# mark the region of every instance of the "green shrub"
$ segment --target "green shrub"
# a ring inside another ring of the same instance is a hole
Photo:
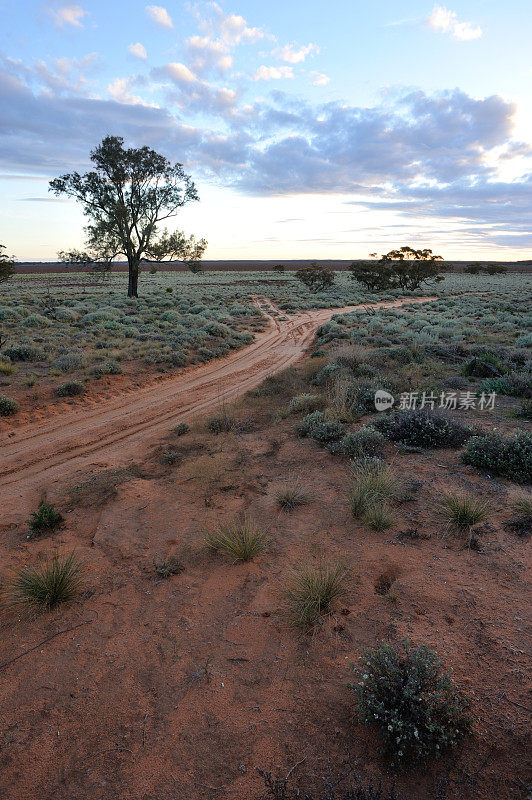
[[[181,436],[189,432],[190,428],[188,424],[184,422],[181,422],[176,426],[172,429],[172,433],[177,436]]]
[[[25,566],[17,574],[7,590],[11,603],[18,605],[25,605],[31,608],[49,609],[78,595],[81,589],[81,579],[84,569],[74,552],[67,556],[56,555],[52,559],[37,566]]]
[[[314,385],[318,386],[322,386],[326,384],[336,377],[339,370],[341,370],[340,366],[336,363],[332,363],[324,366],[316,375],[311,382]]]
[[[368,457],[382,457],[382,447],[385,441],[385,437],[382,433],[371,426],[362,426],[358,430],[343,437],[332,451],[353,459],[358,459]]]
[[[532,420],[532,399],[524,399],[515,413],[516,417],[527,420]]]
[[[243,520],[220,526],[217,530],[205,533],[205,543],[211,550],[231,557],[236,561],[248,561],[263,552],[269,544],[269,540],[261,528],[249,519],[245,518]]]
[[[18,402],[4,395],[0,395],[0,416],[11,416],[15,414],[19,411],[19,406]]]
[[[81,368],[83,363],[82,355],[78,353],[68,353],[60,356],[55,360],[54,365],[55,368],[65,372],[72,370]]]
[[[44,352],[40,348],[24,344],[7,347],[3,350],[3,355],[9,358],[13,361],[18,361],[27,362],[44,360],[45,356]]]
[[[56,511],[54,505],[43,500],[40,501],[37,511],[32,513],[28,521],[28,525],[34,534],[38,534],[55,530],[63,521],[62,515]]]
[[[396,414],[379,418],[372,424],[391,440],[410,446],[433,448],[448,448],[461,446],[473,433],[472,429],[456,421],[449,415],[439,411],[434,411],[427,409],[420,409],[395,413]]]
[[[516,483],[525,484],[532,482],[532,433],[519,429],[512,437],[506,437],[495,431],[483,436],[473,436],[468,442],[462,457],[465,463],[506,478]]]
[[[169,557],[162,559],[154,560],[154,564],[156,576],[161,579],[166,579],[174,575],[179,574],[184,571],[185,567],[183,563],[174,557]]]
[[[288,617],[291,623],[299,627],[308,628],[316,624],[322,615],[330,611],[333,603],[344,595],[346,591],[347,571],[344,565],[339,563],[335,565],[321,565],[317,567],[310,566],[294,572],[289,578],[285,587],[285,606]]]
[[[305,416],[295,427],[296,432],[299,436],[311,438],[323,444],[326,444],[338,440],[344,435],[345,431],[344,427],[341,423],[327,420],[323,412],[316,411]]]
[[[479,387],[481,392],[488,393],[494,393],[502,395],[512,395],[513,393],[511,384],[507,376],[496,378],[486,378],[482,380]]]
[[[471,721],[467,713],[470,703],[455,687],[448,673],[443,672],[436,654],[426,646],[414,647],[404,640],[400,645],[384,644],[378,649],[365,653],[364,664],[357,677],[357,683],[351,686],[358,698],[356,709],[362,722],[377,729],[388,753],[396,762],[406,763],[441,755],[446,749],[454,748],[471,727]]]
[[[288,411],[290,414],[303,413],[308,414],[324,407],[324,398],[320,395],[306,393],[308,394],[301,394],[291,399],[291,400],[288,406]]]
[[[84,385],[80,382],[76,381],[69,381],[62,384],[55,388],[54,392],[56,396],[61,397],[73,397],[78,396],[84,393],[85,389]]]

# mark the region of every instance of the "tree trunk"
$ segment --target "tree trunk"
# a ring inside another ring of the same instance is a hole
[[[138,297],[138,283],[139,265],[139,261],[131,257],[128,257],[129,278],[128,285],[128,297]]]

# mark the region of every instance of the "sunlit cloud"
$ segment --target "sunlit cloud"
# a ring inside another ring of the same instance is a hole
[[[253,76],[254,81],[264,80],[267,81],[273,80],[292,79],[294,78],[293,67],[287,66],[269,66],[261,65],[256,71]]]
[[[142,43],[138,42],[137,43],[133,43],[128,46],[128,50],[130,54],[139,59],[143,60],[147,60],[147,53],[146,49]]]
[[[312,86],[322,87],[328,85],[332,79],[328,75],[314,71],[309,73],[311,80]]]
[[[80,5],[69,5],[56,10],[50,9],[49,12],[53,18],[56,26],[60,28],[66,26],[81,28],[82,24],[81,19],[88,14]]]
[[[430,27],[437,31],[447,34],[460,41],[469,41],[477,39],[481,37],[483,32],[481,27],[471,22],[459,22],[456,12],[436,3],[430,16],[427,21]]]
[[[317,45],[310,43],[304,46],[293,44],[284,46],[274,51],[274,53],[279,59],[291,64],[296,64],[304,62],[307,56],[313,53],[319,54],[319,49]]]
[[[162,27],[173,28],[173,22],[168,12],[165,7],[154,5],[145,6],[145,10],[149,18],[154,22]]]

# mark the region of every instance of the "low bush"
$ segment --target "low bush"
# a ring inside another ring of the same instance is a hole
[[[19,411],[19,406],[18,402],[4,395],[0,395],[0,416],[11,416],[15,414]]]
[[[308,394],[301,394],[293,397],[288,406],[288,413],[292,414],[301,413],[308,414],[323,408],[325,402],[323,397],[320,395],[306,393]]]
[[[311,382],[313,385],[320,386],[324,386],[336,377],[341,368],[337,363],[331,363],[324,366],[316,375]]]
[[[323,444],[327,444],[341,438],[345,433],[345,428],[341,423],[327,420],[324,413],[319,410],[305,416],[295,427],[296,433],[301,437],[306,437],[311,438]]]
[[[464,463],[468,464],[506,478],[516,483],[527,484],[532,482],[532,433],[524,430],[519,430],[509,437],[505,437],[496,431],[483,436],[474,436],[470,438],[462,456]]]
[[[161,579],[166,579],[174,575],[179,574],[184,571],[185,567],[183,563],[174,557],[169,557],[162,559],[154,560],[154,564],[156,576]]]
[[[532,497],[522,497],[515,500],[513,507],[515,515],[509,522],[507,527],[522,538],[532,535]]]
[[[176,426],[172,429],[172,433],[177,436],[181,436],[184,435],[190,431],[190,428],[188,424],[184,422],[181,422]]]
[[[55,388],[54,392],[56,396],[61,397],[73,397],[78,396],[84,393],[85,389],[84,385],[80,382],[76,381],[69,381],[62,384]]]
[[[245,519],[221,526],[217,530],[207,532],[205,539],[206,546],[215,552],[231,557],[236,561],[248,561],[263,552],[268,545],[269,539],[261,528],[255,523],[249,519]]]
[[[14,373],[15,369],[11,363],[7,361],[0,361],[0,374],[6,376],[8,376]]]
[[[448,673],[444,672],[435,653],[424,645],[415,648],[405,641],[398,645],[384,644],[379,648],[365,653],[364,664],[357,676],[357,683],[350,686],[355,692],[358,699],[356,709],[362,722],[375,728],[383,741],[387,752],[398,763],[406,763],[441,755],[445,750],[456,747],[463,735],[470,731],[471,720],[467,713],[470,704],[468,699],[456,689]]]
[[[473,526],[486,520],[489,510],[487,504],[471,495],[454,493],[444,493],[442,497],[441,506],[441,512],[451,528],[462,531],[469,529]]]
[[[45,356],[44,352],[40,348],[25,344],[9,346],[3,350],[3,355],[7,357],[12,361],[31,362],[44,360]]]
[[[321,565],[317,567],[311,566],[295,571],[289,578],[285,587],[285,607],[288,618],[291,623],[302,628],[309,628],[315,625],[322,615],[330,611],[335,601],[341,598],[346,592],[347,571],[344,565],[339,563],[335,565]]]
[[[532,399],[524,399],[515,413],[515,417],[527,420],[532,420]]]
[[[56,510],[54,505],[43,500],[40,501],[37,511],[32,513],[28,521],[28,524],[32,532],[36,535],[47,532],[51,532],[57,528],[63,521],[62,515]]]
[[[369,457],[382,457],[382,447],[385,441],[385,437],[382,433],[371,426],[363,426],[356,431],[347,434],[339,441],[335,447],[334,452],[348,457],[354,459],[359,459]]]
[[[67,556],[56,555],[50,560],[35,566],[25,566],[17,574],[8,588],[9,599],[12,604],[45,610],[72,599],[81,591],[82,576],[84,568],[74,552]]]
[[[396,414],[379,418],[372,424],[391,440],[410,446],[432,448],[444,448],[459,447],[473,435],[473,430],[468,426],[463,425],[444,412],[425,409],[420,409],[395,413]]]
[[[207,419],[207,428],[211,433],[218,434],[224,432],[229,432],[233,430],[235,423],[235,419],[226,409],[221,409],[216,415],[212,416]]]
[[[83,359],[81,354],[75,353],[69,353],[59,356],[55,361],[53,366],[63,372],[67,372],[73,370],[81,368],[83,364]]]

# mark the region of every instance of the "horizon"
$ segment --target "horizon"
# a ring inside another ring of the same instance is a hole
[[[58,250],[82,247],[84,218],[78,205],[48,193],[48,180],[68,171],[89,169],[89,152],[107,134],[122,136],[132,146],[150,145],[173,161],[182,161],[198,187],[200,202],[185,207],[170,225],[209,240],[205,261],[355,260],[402,245],[429,247],[449,261],[529,261],[532,238],[532,104],[529,87],[532,63],[523,63],[522,54],[528,52],[531,13],[528,0],[512,0],[504,7],[493,8],[481,0],[462,0],[448,5],[425,0],[408,0],[400,5],[389,0],[374,8],[339,0],[326,12],[298,1],[288,5],[275,0],[266,8],[257,2],[147,4],[138,2],[31,2],[23,5],[9,0],[3,3],[7,21],[1,32],[2,155],[0,169],[2,226],[0,241],[21,262],[54,262]]]

